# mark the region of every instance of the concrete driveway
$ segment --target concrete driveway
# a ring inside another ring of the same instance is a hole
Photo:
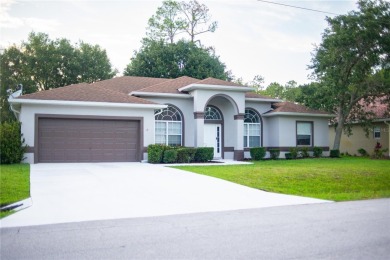
[[[290,205],[329,202],[323,200],[265,192],[222,180],[166,167],[140,163],[81,163],[79,164],[39,164],[31,165],[31,193],[33,205],[10,216],[1,220],[1,227],[24,226],[97,220],[169,215],[202,212],[220,211]]]

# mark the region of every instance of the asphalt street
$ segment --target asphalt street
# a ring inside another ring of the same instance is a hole
[[[390,251],[390,199],[373,200],[275,207],[255,209],[155,217],[123,219],[22,227],[1,229],[1,259],[389,259]]]

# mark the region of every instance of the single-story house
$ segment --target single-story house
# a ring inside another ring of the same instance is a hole
[[[302,106],[255,94],[254,89],[234,83],[213,78],[208,78],[201,80],[185,76],[173,79],[123,76],[90,84],[82,83],[20,96],[15,93],[8,99],[12,109],[22,124],[22,132],[27,146],[26,161],[30,163],[49,162],[95,162],[140,161],[147,160],[147,146],[151,144],[163,144],[175,146],[200,147],[214,147],[214,157],[238,160],[250,157],[249,147],[262,147],[281,149],[281,158],[291,147],[304,146],[309,147],[318,146],[329,152],[328,119],[333,116],[321,111],[312,110]]]
[[[390,117],[386,113],[389,108],[389,104],[381,103],[380,99],[376,99],[373,103],[363,106],[364,112],[368,112],[372,113],[373,117],[372,127],[369,131],[368,137],[364,128],[361,123],[357,122],[353,123],[351,130],[353,134],[349,136],[343,132],[340,143],[340,152],[349,154],[354,155],[359,155],[358,150],[362,148],[371,155],[374,153],[375,146],[379,143],[383,149],[390,149]],[[331,141],[333,141],[335,136],[335,129],[334,125],[329,125],[329,136]],[[390,157],[390,151],[388,151],[386,155]],[[329,146],[331,147],[334,143],[330,143]]]

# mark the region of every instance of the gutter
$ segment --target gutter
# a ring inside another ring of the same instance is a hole
[[[18,120],[19,120],[20,112],[20,107],[18,110],[14,107],[13,100],[14,100],[18,97],[21,96],[22,92],[22,87],[20,90],[16,91],[15,92],[10,94],[8,98],[8,102],[10,106],[10,109],[14,114],[17,119]],[[10,91],[9,89],[8,91]]]
[[[312,117],[316,117],[331,118],[335,117],[335,115],[329,114],[322,114],[310,113],[306,113],[288,112],[273,112],[275,113],[262,114],[263,117],[280,116],[282,115],[287,116],[299,116]]]
[[[144,92],[134,91],[129,94],[129,95],[134,96],[151,97],[164,97],[179,98],[188,99],[193,98],[193,96],[189,94],[182,94],[166,93],[162,93]]]
[[[245,98],[246,101],[255,102],[271,102],[275,103],[283,102],[285,101],[279,99],[275,99],[269,98],[271,99],[263,98]]]
[[[194,90],[200,89],[201,90],[215,90],[219,91],[223,90],[237,92],[253,92],[254,90],[254,88],[246,87],[236,87],[230,86],[216,85],[196,84],[190,84],[190,85],[177,89],[180,91],[184,91],[188,92]]]

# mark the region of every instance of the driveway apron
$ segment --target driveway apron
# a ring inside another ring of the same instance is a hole
[[[37,164],[31,165],[31,188],[32,206],[1,220],[1,227],[25,226],[109,219],[143,217],[231,210],[291,205],[330,202],[317,199],[266,192],[215,178],[161,166],[142,163],[79,163],[67,164],[58,163],[54,164]]]

